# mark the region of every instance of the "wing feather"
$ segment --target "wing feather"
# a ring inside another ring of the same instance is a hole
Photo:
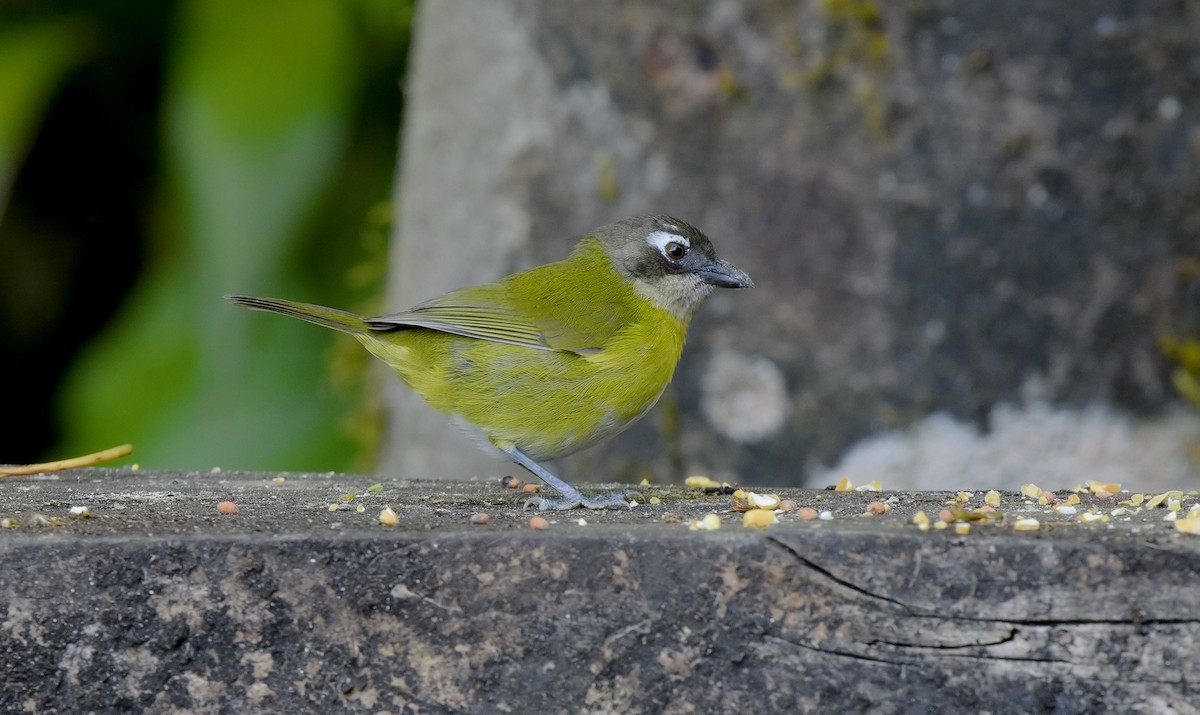
[[[614,335],[634,320],[632,291],[611,268],[598,243],[584,239],[572,258],[591,268],[589,286],[581,289],[578,282],[579,264],[566,261],[549,264],[488,284],[457,290],[419,305],[407,311],[368,319],[367,326],[372,331],[384,332],[409,328],[423,328],[458,335],[537,349],[590,355],[600,351]]]

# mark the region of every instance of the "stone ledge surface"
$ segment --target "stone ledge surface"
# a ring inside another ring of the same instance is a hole
[[[533,532],[511,493],[495,483],[382,481],[382,493],[365,493],[374,478],[338,475],[223,474],[82,470],[49,477],[0,481],[0,518],[17,518],[19,526],[0,530],[2,711],[298,712],[339,710],[369,712],[897,712],[1195,712],[1200,689],[1200,538],[1179,534],[1153,509],[1095,526],[1052,517],[1008,493],[1000,509],[1058,521],[1030,534],[997,525],[976,525],[968,535],[918,530],[910,524],[913,511],[937,512],[952,493],[849,493],[785,490],[785,498],[831,511],[834,520],[802,522],[789,514],[768,530],[743,529],[736,514],[717,532],[688,531],[686,520],[729,509],[731,498],[668,487],[645,490],[663,503],[612,512],[551,514],[549,530]],[[896,496],[893,512],[876,518],[862,513],[867,500]],[[376,519],[384,503],[397,510],[400,527],[382,527]],[[221,498],[239,502],[238,515],[217,515]],[[89,506],[88,519],[67,518],[69,506]],[[477,510],[492,515],[487,527],[467,523]],[[1114,507],[1085,495],[1082,507]]]

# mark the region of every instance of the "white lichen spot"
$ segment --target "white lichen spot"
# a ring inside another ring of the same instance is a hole
[[[1161,98],[1158,104],[1157,109],[1159,116],[1164,120],[1169,121],[1173,121],[1179,117],[1182,111],[1182,104],[1179,99],[1174,96],[1166,96]]]
[[[742,443],[755,443],[771,437],[782,429],[790,407],[784,377],[775,363],[765,357],[745,355],[732,350],[720,350],[714,355],[702,379],[702,407],[709,422],[717,431],[729,438]]]

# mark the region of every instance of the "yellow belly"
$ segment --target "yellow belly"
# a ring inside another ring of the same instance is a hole
[[[480,428],[495,441],[510,441],[534,460],[553,459],[581,450],[618,433],[643,416],[654,405],[671,379],[683,345],[684,328],[674,320],[656,320],[628,325],[597,352],[589,354],[541,350],[421,329],[359,335],[366,348],[393,367],[402,380],[434,407]]]

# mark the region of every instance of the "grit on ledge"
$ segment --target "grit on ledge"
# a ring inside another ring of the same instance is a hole
[[[1082,479],[1121,483],[1124,487],[1149,491],[1200,486],[1200,417],[1194,412],[1176,411],[1160,419],[1140,421],[1100,404],[1077,410],[1035,402],[1025,405],[997,405],[991,411],[986,432],[944,413],[934,413],[910,428],[863,441],[850,450],[835,468],[816,474],[811,484],[833,483],[844,476],[859,484],[879,479],[887,489],[1016,489],[1025,482],[1051,489],[1071,487]]]

